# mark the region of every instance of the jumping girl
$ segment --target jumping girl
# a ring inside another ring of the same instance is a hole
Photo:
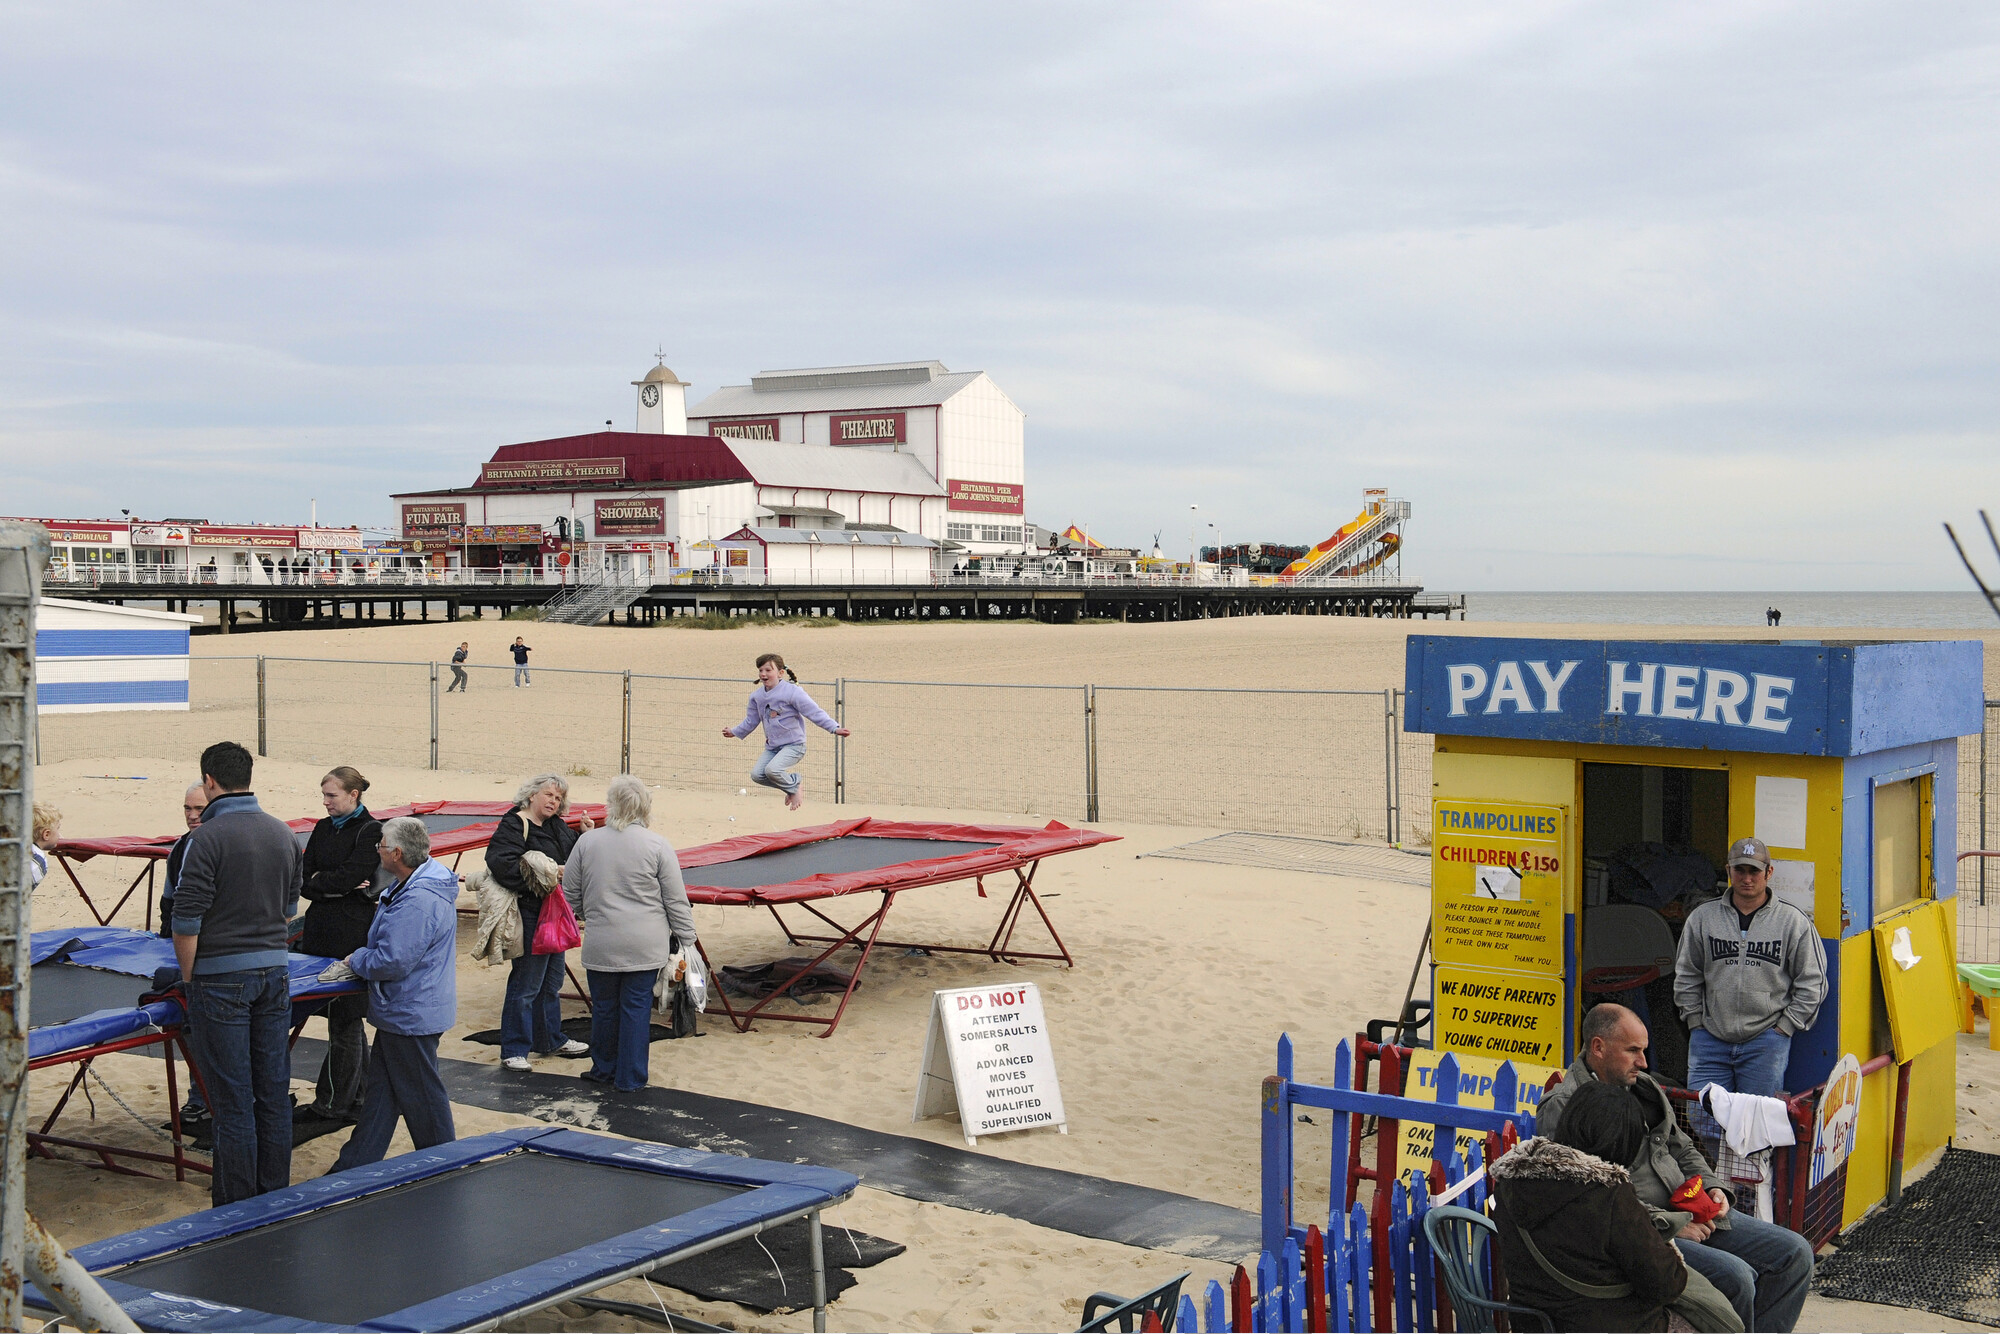
[[[744,719],[734,727],[723,729],[723,736],[740,740],[762,724],[765,736],[765,750],[751,772],[752,782],[784,792],[787,809],[798,810],[802,805],[799,774],[789,771],[802,760],[806,750],[804,722],[808,720],[839,737],[850,736],[850,731],[835,721],[796,683],[796,678],[779,654],[767,653],[756,658],[759,686],[751,691]]]

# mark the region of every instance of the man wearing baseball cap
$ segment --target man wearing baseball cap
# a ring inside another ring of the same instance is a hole
[[[1764,842],[1747,836],[1732,843],[1728,857],[1731,892],[1696,909],[1687,917],[1677,955],[1674,1000],[1690,1031],[1688,1085],[1698,1090],[1713,1082],[1732,1092],[1770,1096],[1781,1092],[1794,1035],[1811,1028],[1827,990],[1824,948],[1811,921],[1799,910],[1778,900],[1770,888],[1772,863]]]

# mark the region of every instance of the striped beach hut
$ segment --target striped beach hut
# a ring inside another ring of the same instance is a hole
[[[57,598],[43,598],[39,605],[36,638],[38,712],[53,713],[135,710],[189,710],[189,628],[201,618],[158,610],[103,605]]]

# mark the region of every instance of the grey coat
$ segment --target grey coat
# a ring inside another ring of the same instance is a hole
[[[1676,1120],[1670,1100],[1652,1075],[1640,1070],[1635,1087],[1646,1104],[1649,1129],[1636,1160],[1626,1165],[1634,1191],[1652,1216],[1654,1224],[1665,1236],[1676,1236],[1692,1219],[1692,1215],[1672,1207],[1669,1197],[1692,1176],[1701,1175],[1708,1186],[1718,1183],[1715,1171]],[[1537,1110],[1536,1135],[1551,1137],[1569,1098],[1586,1082],[1596,1078],[1580,1055],[1565,1072],[1561,1084],[1544,1094]],[[1731,1221],[1727,1215],[1715,1221],[1717,1230],[1728,1230]],[[1651,1125],[1657,1115],[1659,1124]]]
[[[583,931],[582,962],[587,970],[614,972],[654,971],[667,965],[672,953],[668,929],[684,948],[694,944],[696,930],[675,850],[665,839],[636,823],[621,831],[604,825],[581,836],[565,862],[563,891]]]

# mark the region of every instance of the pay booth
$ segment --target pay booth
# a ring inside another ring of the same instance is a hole
[[[1812,1029],[1795,1035],[1784,1088],[1800,1092],[1823,1084],[1848,1054],[1865,1070],[1846,1123],[1851,1154],[1826,1172],[1831,1227],[1845,1226],[1886,1194],[1899,1071],[1907,1066],[1906,1160],[1915,1164],[1943,1146],[1954,1132],[1956,739],[1981,728],[1983,646],[1976,642],[1778,643],[1572,641],[1413,636],[1407,641],[1405,730],[1435,735],[1432,841],[1432,1045],[1468,1057],[1552,1070],[1569,1064],[1582,1011],[1603,1000],[1625,1003],[1648,1021],[1651,1067],[1675,1084],[1687,1078],[1687,1034],[1671,996],[1680,925],[1695,907],[1727,891],[1726,852],[1731,840],[1753,834],[1771,848],[1774,893],[1809,916],[1825,946],[1829,992]]]

